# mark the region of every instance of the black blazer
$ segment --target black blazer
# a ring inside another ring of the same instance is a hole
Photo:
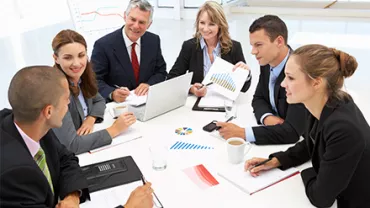
[[[89,194],[87,182],[83,175],[78,162],[78,158],[76,157],[62,145],[51,130],[40,140],[40,144],[45,152],[48,167],[51,175],[54,191],[54,196],[46,178],[32,157],[23,139],[16,128],[13,121],[13,115],[10,110],[2,110],[0,114],[1,125],[0,130],[0,160],[0,207],[33,207],[31,208],[55,207],[58,201],[59,196],[61,200],[70,193],[80,190],[82,191],[80,202],[84,202],[85,200],[90,198]]]
[[[197,43],[196,38],[193,38],[183,42],[182,48],[178,57],[175,63],[169,73],[166,79],[170,79],[184,74],[188,71],[193,73],[193,77],[191,82],[192,84],[197,83],[201,83],[204,78],[204,67],[203,52],[199,43]],[[231,51],[226,54],[221,54],[221,58],[233,64],[235,64],[241,61],[245,62],[245,60],[242,49],[241,45],[239,42],[232,40],[232,47]],[[247,81],[246,81],[241,91],[245,92],[249,89],[251,82],[251,78]]]
[[[257,126],[252,128],[256,139],[256,144],[288,144],[297,142],[299,139],[299,135],[303,134],[305,126],[306,112],[305,107],[301,104],[288,104],[286,100],[286,95],[285,88],[281,87],[281,82],[285,79],[284,67],[277,79],[274,88],[274,99],[278,112],[274,112],[270,103],[269,92],[270,65],[260,66],[260,74],[259,79],[254,96],[253,95],[252,105],[256,119],[258,124],[261,124],[260,119],[266,113],[278,114],[282,118],[285,120],[283,124],[272,126]],[[290,47],[290,52],[294,51]]]
[[[109,94],[115,89],[114,85],[123,86],[128,88],[131,90],[135,89],[138,85],[136,83],[133,70],[132,65],[122,33],[123,27],[101,38],[95,42],[92,54],[91,59],[98,83],[99,92],[104,98],[108,98]],[[139,83],[145,83],[152,85],[164,81],[167,75],[166,64],[162,55],[159,36],[147,31],[141,38],[140,66]]]
[[[332,205],[337,198],[338,208],[369,208],[370,206],[370,145],[370,128],[363,115],[356,105],[351,99],[344,101],[338,101],[324,107],[319,121],[309,113],[307,127],[305,131],[305,139],[289,149],[285,152],[274,153],[269,157],[277,157],[281,164],[281,169],[285,170],[290,167],[299,165],[311,159],[313,167],[302,171],[301,176],[305,186],[306,193],[310,201],[314,206],[321,207],[328,207]]]

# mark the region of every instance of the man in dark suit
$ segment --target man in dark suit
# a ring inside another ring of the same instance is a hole
[[[108,101],[124,102],[131,90],[135,90],[135,94],[140,96],[146,94],[151,85],[164,81],[167,75],[166,68],[166,64],[162,55],[159,36],[146,31],[152,23],[153,7],[145,0],[131,0],[124,15],[124,19],[126,23],[123,27],[101,38],[95,42],[91,59],[98,81],[99,93]]]
[[[285,88],[280,85],[285,77],[284,70],[286,62],[292,50],[287,44],[288,37],[288,33],[286,25],[279,17],[272,15],[266,15],[254,21],[249,29],[250,33],[250,42],[252,46],[252,54],[255,55],[261,67],[259,81],[252,101],[252,105],[256,119],[258,124],[262,124],[263,126],[241,128],[235,124],[219,122],[218,125],[222,127],[219,133],[226,139],[233,137],[240,137],[257,144],[285,144],[294,143],[299,140],[299,136],[303,133],[305,124],[306,112],[303,104],[295,104],[287,105]]]
[[[54,207],[57,203],[59,207],[78,207],[79,203],[89,199],[89,193],[87,183],[78,164],[78,159],[62,145],[50,129],[61,125],[64,116],[68,109],[69,97],[68,83],[65,77],[60,71],[50,67],[42,66],[23,68],[12,79],[8,92],[9,102],[13,110],[4,109],[0,113],[1,150],[0,201],[0,207]],[[57,202],[59,197],[61,201]]]
[[[0,112],[0,207],[40,207],[72,208],[79,207],[80,202],[90,199],[87,182],[80,168],[77,157],[62,145],[50,129],[60,127],[64,116],[68,110],[69,96],[69,87],[66,77],[60,70],[46,66],[34,66],[22,69],[16,73],[10,84],[8,92],[9,102],[13,110],[5,109]],[[124,207],[128,208],[143,204],[147,207],[152,207],[152,196],[151,183],[147,185],[138,187],[131,195]]]

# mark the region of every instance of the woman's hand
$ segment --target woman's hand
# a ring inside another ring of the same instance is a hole
[[[96,118],[91,116],[87,116],[85,120],[83,122],[81,126],[77,131],[77,134],[80,136],[89,134],[93,131],[93,127],[95,123],[96,119]]]

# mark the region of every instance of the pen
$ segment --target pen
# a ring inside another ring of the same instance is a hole
[[[268,158],[270,159],[267,159],[261,162],[256,164],[250,168],[249,167],[249,171],[252,169],[262,165],[272,160],[272,158]]]
[[[204,87],[205,86],[207,87],[208,86],[212,85],[214,83],[212,82],[209,83],[205,85],[203,83],[198,89],[200,89]]]
[[[153,200],[155,204],[155,206],[159,208],[163,208],[163,206],[159,199],[158,198],[154,191],[153,190],[153,194],[156,200],[154,200]],[[146,183],[146,181],[143,175],[142,174],[141,179],[143,183],[144,186]],[[156,201],[159,203],[159,207],[156,202]]]
[[[225,123],[229,122],[235,118],[236,117],[232,116],[230,118],[225,121]],[[220,126],[219,126],[215,128],[217,129],[215,130],[218,130],[222,127]]]

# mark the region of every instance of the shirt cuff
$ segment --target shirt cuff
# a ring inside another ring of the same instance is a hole
[[[247,127],[245,127],[245,132],[246,140],[249,142],[254,143],[256,141],[255,136],[253,130],[251,126]]]
[[[113,93],[112,91],[108,96],[109,100],[112,101],[113,101],[112,95]]]
[[[264,120],[267,116],[274,115],[271,113],[265,113],[261,118],[260,120],[261,124],[265,125],[263,121],[264,121]]]

